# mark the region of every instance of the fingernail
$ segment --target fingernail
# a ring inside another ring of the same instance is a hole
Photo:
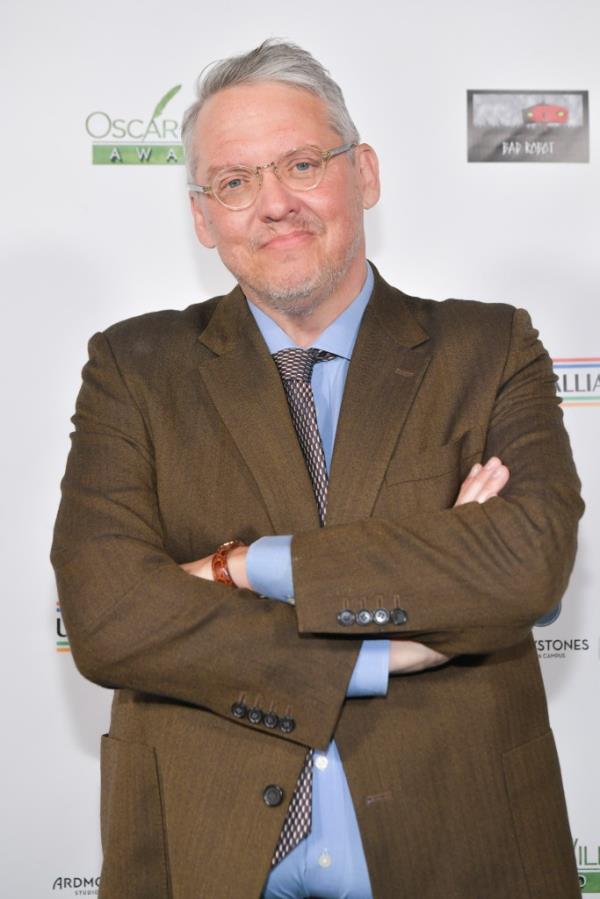
[[[476,464],[475,463],[469,473],[471,477],[472,476],[476,474],[480,471],[482,467],[481,464],[477,463]]]
[[[490,470],[496,467],[501,464],[499,459],[496,457],[491,457],[487,462],[485,466],[485,470]]]

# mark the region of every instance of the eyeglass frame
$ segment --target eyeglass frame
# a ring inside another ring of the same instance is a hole
[[[305,149],[310,149],[318,151],[324,163],[321,170],[321,174],[317,182],[309,187],[293,187],[287,184],[285,186],[294,191],[305,192],[315,189],[322,183],[328,160],[358,147],[358,140],[346,144],[326,150],[322,150],[314,145],[305,145],[288,150],[283,153],[274,161],[252,167],[241,164],[225,167],[216,172],[210,185],[200,185],[193,183],[187,183],[188,190],[193,193],[199,193],[206,196],[211,196],[225,208],[234,211],[240,211],[250,207],[255,201],[258,196],[263,184],[263,172],[270,168],[282,184],[278,169],[278,165],[284,157]],[[224,172],[237,168],[247,170],[258,179],[258,188],[251,201],[241,206],[228,206],[217,194],[213,188],[216,179]]]

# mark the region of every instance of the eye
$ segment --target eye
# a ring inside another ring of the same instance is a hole
[[[287,176],[293,180],[300,181],[312,181],[321,167],[322,163],[322,159],[318,156],[313,155],[311,152],[303,152],[289,158],[286,162],[284,170]]]
[[[252,173],[241,170],[233,170],[235,171],[224,172],[220,174],[217,180],[217,191],[219,194],[224,193],[233,193],[241,191],[248,186],[252,179]]]

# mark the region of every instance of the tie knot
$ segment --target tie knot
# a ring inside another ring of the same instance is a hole
[[[296,380],[310,383],[314,364],[336,358],[336,354],[312,347],[308,349],[298,348],[287,348],[274,353],[273,357],[283,381]]]

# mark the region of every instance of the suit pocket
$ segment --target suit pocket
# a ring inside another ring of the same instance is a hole
[[[404,447],[392,457],[385,476],[387,485],[431,479],[454,473],[462,480],[474,462],[481,458],[484,447],[484,435],[480,426],[475,426],[443,446],[430,446],[408,452]]]
[[[151,747],[119,740],[104,734],[101,744],[101,828],[103,861],[99,897],[104,899],[171,899],[158,765],[155,750]]]
[[[545,899],[549,896],[559,896],[563,899],[579,899],[580,893],[564,797],[559,763],[551,731],[544,735],[505,753],[503,757],[504,776],[522,863],[531,899]]]

